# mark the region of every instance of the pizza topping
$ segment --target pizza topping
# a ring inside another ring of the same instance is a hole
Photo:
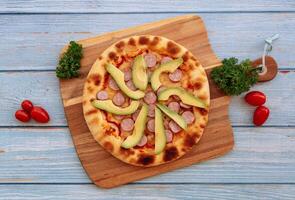
[[[161,111],[165,113],[168,117],[175,121],[182,129],[186,129],[187,128],[187,124],[182,116],[180,115],[176,112],[170,109],[166,106],[162,104],[158,103],[157,106]]]
[[[155,54],[151,53],[149,53],[145,55],[144,58],[147,65],[147,67],[148,67],[150,68],[155,66],[157,62],[157,58]]]
[[[143,97],[144,97],[145,93],[142,91],[138,90],[134,91],[130,89],[129,89],[124,80],[124,73],[119,69],[113,65],[108,63],[107,65],[106,63],[106,69],[109,74],[110,74],[117,84],[121,91],[129,97],[133,99],[139,99]]]
[[[155,119],[150,119],[147,124],[147,127],[148,131],[153,132],[155,132]]]
[[[106,91],[102,90],[98,92],[96,96],[98,100],[104,100],[108,99],[108,93]]]
[[[146,145],[147,141],[148,141],[146,136],[144,134],[140,141],[137,145],[137,146],[141,147]]]
[[[124,119],[125,117],[125,115],[114,115],[115,119],[120,120]]]
[[[170,57],[166,56],[161,59],[161,64],[163,64],[172,60],[174,60]]]
[[[179,97],[183,103],[197,107],[201,108],[205,108],[208,106],[202,100],[192,94],[188,92],[182,88],[178,87],[171,87],[162,91],[158,96],[158,100],[160,101],[164,101],[168,100],[170,96],[174,95]]]
[[[113,103],[118,106],[122,106],[125,102],[125,98],[121,92],[117,92],[114,96],[113,99]]]
[[[147,88],[148,82],[148,76],[146,68],[147,68],[147,65],[143,56],[142,55],[138,55],[134,60],[132,70],[132,80],[134,83],[135,87],[143,91]]]
[[[169,130],[165,130],[166,138],[167,141],[165,142],[169,143],[172,142],[173,137],[173,133]]]
[[[181,102],[180,101],[180,105],[183,109],[184,108],[188,109],[191,108],[191,106],[183,103]]]
[[[126,118],[122,120],[120,125],[122,130],[125,131],[127,131],[128,132],[133,130],[134,126],[134,121],[130,118]]]
[[[183,60],[182,58],[178,58],[178,59],[173,60],[160,65],[158,68],[156,68],[151,77],[151,81],[150,79],[151,85],[154,91],[157,91],[158,89],[161,85],[160,79],[160,75],[165,72],[167,72],[171,73],[175,71],[183,62]]]
[[[194,114],[192,114],[194,113],[190,111],[186,111],[182,113],[182,116],[185,120],[187,124],[192,124],[194,122],[195,118]]]
[[[131,71],[132,70],[128,69],[124,71],[124,80],[127,81],[131,80]]]
[[[157,95],[159,95],[161,91],[165,90],[166,89],[168,88],[164,86],[160,86],[157,91]]]
[[[92,105],[96,108],[107,111],[107,112],[119,115],[126,115],[134,113],[138,108],[140,103],[138,102],[140,101],[131,100],[130,105],[126,107],[122,108],[123,107],[119,107],[113,104],[112,100],[93,100],[92,103]]]
[[[167,118],[165,119],[164,120],[164,127],[167,129],[169,129],[169,124],[170,120]]]
[[[110,88],[116,91],[120,89],[119,88],[117,84],[114,80],[115,79],[110,78],[109,80],[109,84]]]
[[[158,108],[156,108],[155,111],[155,154],[157,154],[161,153],[164,149],[166,145],[166,136],[164,127],[163,122],[163,118],[161,110]]]
[[[140,110],[138,110],[134,112],[131,116],[134,121],[136,121],[137,118],[139,114]]]
[[[180,109],[180,107],[179,103],[172,101],[174,102],[170,102],[168,105],[168,109],[169,108],[173,111],[178,113]]]
[[[143,104],[138,116],[135,122],[133,131],[131,135],[127,137],[121,145],[121,147],[128,149],[133,147],[137,145],[140,141],[144,134],[144,132],[146,125],[147,118],[148,106],[145,104]]]
[[[135,85],[134,85],[132,80],[130,80],[126,82],[127,87],[132,90],[135,91],[136,89]]]
[[[169,79],[173,82],[179,82],[181,80],[182,76],[182,71],[178,69],[177,68],[174,72],[169,74]]]
[[[177,133],[181,131],[181,127],[172,120],[169,122],[169,127],[172,132]]]
[[[157,97],[154,92],[150,91],[151,92],[147,92],[144,97],[144,101],[148,104],[154,104],[156,102],[157,98]]]
[[[155,106],[156,108],[155,104],[150,104],[148,110],[148,116],[150,117],[154,117],[155,115]]]

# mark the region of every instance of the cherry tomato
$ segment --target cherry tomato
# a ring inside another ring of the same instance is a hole
[[[27,100],[24,100],[21,104],[21,106],[24,110],[29,112],[33,109],[33,105],[31,101]]]
[[[15,118],[22,122],[28,122],[31,118],[30,114],[24,110],[17,110],[15,113]]]
[[[249,104],[255,106],[259,106],[263,105],[266,101],[266,97],[264,93],[257,91],[252,91],[248,93],[247,93],[245,97],[245,101]]]
[[[254,113],[253,118],[253,122],[256,126],[260,126],[268,119],[269,115],[270,112],[268,108],[264,106],[261,106],[257,107]]]
[[[50,119],[50,118],[46,110],[41,107],[37,106],[34,106],[30,113],[32,118],[36,121],[42,123],[47,123]]]

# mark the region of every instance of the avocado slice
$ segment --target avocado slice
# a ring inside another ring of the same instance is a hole
[[[121,147],[128,149],[133,147],[137,145],[140,141],[144,134],[144,132],[146,125],[147,120],[148,108],[147,104],[143,104],[138,116],[135,122],[134,127],[132,134],[133,135],[128,136],[125,140],[121,145]]]
[[[108,63],[106,66],[106,69],[110,74],[117,84],[121,91],[129,97],[133,99],[139,99],[143,97],[144,97],[145,93],[139,90],[134,91],[129,88],[126,84],[124,80],[124,73],[119,69],[113,65]]]
[[[163,72],[167,72],[171,73],[175,71],[183,62],[183,60],[182,58],[178,58],[176,59],[175,59],[160,65],[153,73],[150,80],[151,84],[152,87],[155,92],[161,85],[160,78],[161,73]]]
[[[188,92],[182,88],[178,87],[172,87],[165,89],[159,93],[158,98],[159,101],[164,100],[162,101],[168,100],[171,95],[175,95],[179,97],[183,103],[193,106],[202,108],[206,108],[207,106],[202,100]]]
[[[132,100],[129,106],[127,107],[121,108],[123,107],[119,107],[113,104],[112,100],[94,100],[93,102],[92,100],[92,105],[96,108],[101,109],[114,114],[119,115],[125,115],[134,113],[138,108],[140,103],[138,102],[140,101]]]
[[[184,118],[176,112],[170,109],[166,106],[162,104],[158,103],[157,102],[157,107],[161,110],[170,118],[176,122],[181,128],[185,130],[187,128],[187,124]]]
[[[164,127],[162,114],[160,109],[156,107],[155,110],[155,154],[160,154],[164,149],[166,145],[166,136]]]
[[[134,59],[134,63],[132,69],[132,80],[134,84],[136,87],[137,88],[143,91],[147,88],[148,82],[148,77],[146,69],[147,67],[146,63],[143,56],[142,55],[139,55]]]

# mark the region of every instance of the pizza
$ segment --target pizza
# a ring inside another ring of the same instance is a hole
[[[122,39],[109,47],[101,54],[93,65],[86,79],[83,92],[83,111],[86,122],[93,137],[104,149],[123,162],[133,165],[147,167],[163,164],[177,159],[189,152],[200,139],[208,120],[210,97],[208,80],[204,69],[191,52],[181,45],[164,37],[148,35],[139,35]]]

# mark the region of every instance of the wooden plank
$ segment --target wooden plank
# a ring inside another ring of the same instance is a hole
[[[78,14],[56,15],[3,15],[0,19],[0,35],[1,39],[0,44],[0,70],[51,70],[55,69],[59,52],[63,46],[71,40],[74,40],[91,37],[102,33],[137,25],[178,15],[174,13],[167,13],[165,14],[131,14],[127,15],[117,14]],[[294,68],[295,64],[295,58],[292,53],[294,40],[295,28],[295,13],[202,13],[200,15],[205,22],[213,49],[220,58],[235,56],[239,58],[248,58],[255,59],[261,56],[263,48],[263,39],[275,33],[280,33],[281,37],[276,43],[271,54],[277,61],[281,68]]]
[[[81,76],[77,79],[63,80],[59,83],[66,116],[69,127],[77,153],[86,172],[91,180],[97,185],[104,188],[111,188],[164,173],[195,164],[202,161],[222,156],[232,150],[234,144],[233,133],[228,114],[229,97],[219,91],[214,84],[210,84],[210,95],[211,99],[209,120],[201,140],[198,144],[198,149],[194,146],[192,150],[179,159],[175,161],[146,169],[136,166],[125,164],[110,155],[100,146],[97,143],[93,137],[94,129],[88,128],[84,119],[84,115],[82,109],[82,102],[76,100],[81,98],[83,94],[83,86],[91,66],[97,58],[97,54],[103,52],[106,46],[108,46],[118,39],[131,35],[152,34],[167,37],[187,47],[190,52],[198,55],[197,58],[205,69],[211,68],[205,71],[209,75],[211,69],[221,64],[211,48],[203,21],[197,15],[188,15],[168,19],[133,28],[127,29],[113,33],[109,33],[102,36],[79,41],[83,47],[84,57],[81,61]],[[171,155],[170,148],[167,146],[161,155],[157,156],[149,153],[144,155],[139,159],[132,163],[137,164],[145,165],[143,161],[147,159],[152,161],[148,166],[153,163],[153,159],[163,158],[164,160]],[[176,154],[181,151],[180,149],[176,149]],[[198,29],[192,28],[194,26],[200,27]],[[172,161],[172,158],[165,161]],[[124,161],[124,158],[119,158]]]
[[[1,107],[0,118],[0,126],[41,126],[33,122],[27,123],[25,124],[16,122],[13,114],[19,107],[20,102],[27,97],[35,103],[44,106],[49,112],[52,118],[50,122],[44,126],[66,126],[66,122],[59,92],[59,84],[54,72],[1,72],[0,75],[1,84],[0,91],[0,103]],[[255,90],[260,90],[265,92],[268,98],[266,105],[270,107],[271,111],[270,117],[265,126],[294,126],[295,122],[295,109],[294,105],[295,99],[295,90],[294,86],[295,76],[295,71],[281,71],[273,81],[259,84],[252,88]],[[243,99],[243,95],[238,97],[234,97],[230,105],[230,117],[231,121],[234,126],[251,126],[252,124],[251,119],[254,108],[246,104]]]
[[[49,199],[62,200],[66,199],[77,200],[92,200],[101,199],[108,200],[119,199],[123,200],[138,199],[145,199],[149,200],[154,199],[180,199],[184,200],[191,199],[200,199],[221,200],[230,199],[234,200],[237,199],[241,200],[262,199],[274,200],[278,199],[283,200],[293,200],[295,197],[295,189],[294,185],[278,184],[257,185],[241,184],[222,185],[216,184],[174,184],[170,185],[162,184],[149,185],[144,184],[136,185],[130,185],[108,190],[96,188],[94,185],[87,184],[79,185],[26,185],[15,185],[0,185],[1,199],[6,200],[10,199],[19,200],[45,200]]]
[[[233,151],[225,156],[195,165],[141,181],[141,183],[295,183],[295,163],[294,134],[295,128],[234,128],[235,138],[235,146]],[[85,174],[76,155],[69,132],[66,128],[0,128],[0,184],[11,183],[91,183]]]
[[[260,0],[259,2],[254,0],[243,1],[225,0],[215,0],[211,1],[201,0],[188,0],[184,2],[175,0],[157,0],[141,1],[131,0],[127,1],[121,0],[114,0],[110,1],[106,0],[86,0],[82,1],[68,0],[33,0],[29,1],[17,0],[12,1],[8,0],[2,0],[0,4],[0,13],[74,13],[102,13],[109,12],[113,13],[146,12],[172,12],[176,11],[181,12],[217,12],[226,11],[244,12],[255,11],[295,11],[295,5],[293,0],[282,0],[278,1],[274,0]]]

